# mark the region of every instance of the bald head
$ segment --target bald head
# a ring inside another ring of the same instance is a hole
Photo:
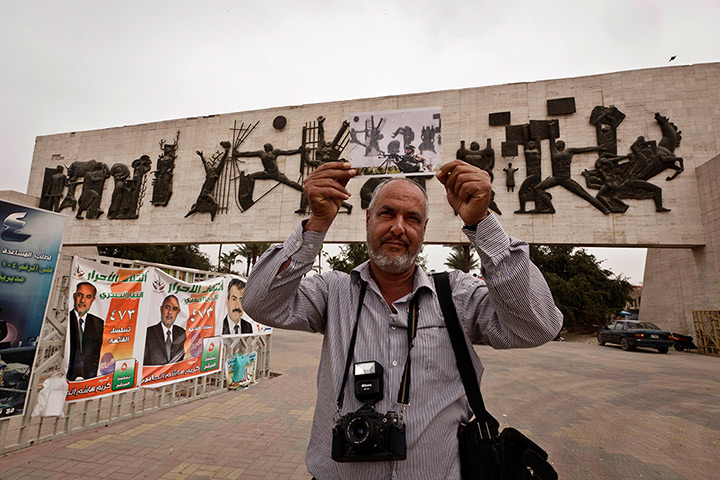
[[[396,182],[401,182],[409,184],[421,193],[422,197],[424,200],[424,220],[428,220],[429,208],[429,201],[427,193],[421,185],[414,181],[404,178],[390,178],[380,183],[374,190],[367,211],[372,212],[376,204],[376,200],[380,195],[382,190],[392,185]]]

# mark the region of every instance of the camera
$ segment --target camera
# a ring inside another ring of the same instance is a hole
[[[332,459],[338,462],[365,462],[406,460],[405,424],[397,413],[390,411],[383,415],[375,411],[374,404],[383,398],[383,369],[381,364],[373,361],[355,364],[354,372],[355,382],[355,397],[365,404],[356,411],[346,414],[337,420],[332,432]]]

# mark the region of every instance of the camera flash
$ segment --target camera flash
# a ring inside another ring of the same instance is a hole
[[[376,361],[371,361],[369,362],[355,363],[354,368],[354,375],[363,375],[372,374],[376,373]]]

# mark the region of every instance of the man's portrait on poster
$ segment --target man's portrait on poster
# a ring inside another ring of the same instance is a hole
[[[144,359],[144,365],[164,365],[178,362],[183,360],[185,355],[184,346],[186,338],[186,333],[185,329],[175,324],[177,318],[181,311],[180,303],[178,299],[175,295],[167,295],[160,306],[160,322],[152,326],[147,329]]]
[[[81,282],[76,285],[73,297],[73,307],[69,315],[70,341],[70,352],[67,379],[72,381],[93,378],[97,376],[103,338],[104,320],[89,312],[97,296],[97,289],[91,282]]]

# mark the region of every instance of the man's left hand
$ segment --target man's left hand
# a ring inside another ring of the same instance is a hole
[[[475,225],[487,217],[491,196],[491,181],[488,173],[461,160],[455,160],[442,166],[436,175],[438,179],[445,187],[449,204],[460,216],[466,226]]]

